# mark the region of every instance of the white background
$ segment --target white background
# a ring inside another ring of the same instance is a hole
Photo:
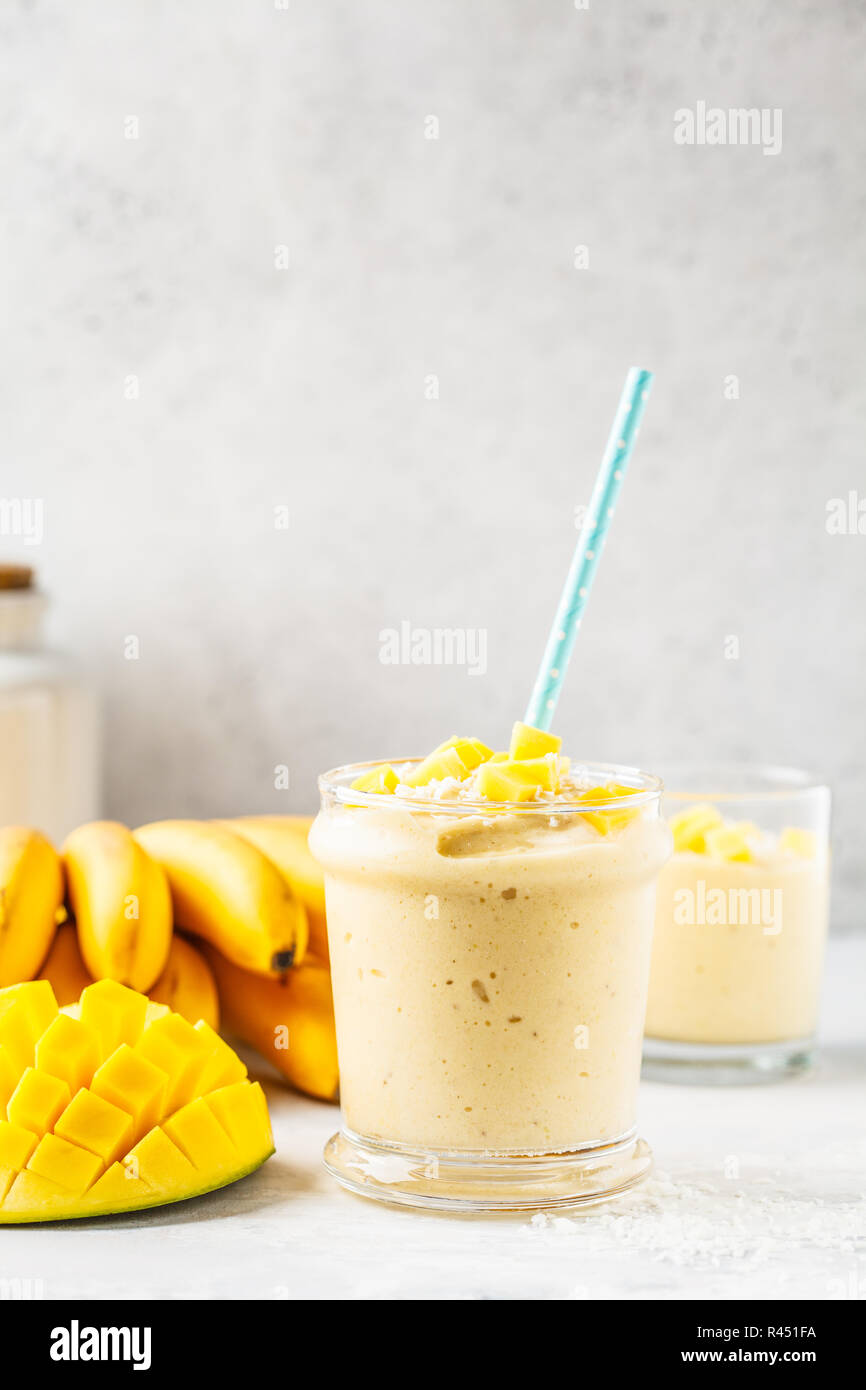
[[[658,377],[561,706],[558,727],[574,755],[662,767],[667,759],[726,757],[806,764],[832,783],[837,802],[835,925],[858,925],[862,877],[866,536],[827,534],[827,502],[866,489],[864,462],[863,89],[866,23],[859,4],[621,0],[578,11],[570,0],[286,0],[187,0],[181,7],[155,0],[40,0],[0,18],[4,320],[0,366],[5,496],[43,498],[46,534],[39,548],[5,537],[2,554],[34,562],[54,599],[54,637],[83,655],[107,695],[108,811],[133,823],[155,816],[313,808],[315,772],[343,760],[422,751],[458,729],[501,745],[530,687],[626,368],[648,365]],[[782,109],[782,152],[675,145],[674,111],[697,104]],[[379,632],[406,620],[416,626],[487,630],[488,672],[381,664]],[[275,764],[291,768],[290,791],[273,789]],[[126,636],[140,637],[140,660],[124,660]],[[277,506],[289,507],[289,529],[274,529]],[[575,246],[588,247],[589,268],[574,268]],[[427,376],[439,377],[439,400],[424,397]],[[288,269],[275,268],[275,247],[288,246]],[[739,638],[739,659],[725,659],[727,637]]]

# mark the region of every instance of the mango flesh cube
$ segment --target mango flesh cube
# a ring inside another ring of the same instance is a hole
[[[136,1176],[152,1187],[158,1188],[170,1188],[174,1185],[191,1184],[195,1173],[192,1164],[169,1138],[161,1128],[155,1127],[146,1134],[126,1157],[124,1162]]]
[[[199,1079],[199,1090],[201,1094],[244,1080],[247,1075],[247,1068],[240,1058],[210,1025],[200,1019],[194,1026],[208,1045],[208,1055]]]
[[[478,777],[478,784],[481,795],[492,801],[503,802],[521,801],[534,799],[537,785],[534,781],[520,778],[512,773],[515,766],[510,760],[498,763],[491,760],[480,766]]]
[[[16,1177],[16,1171],[11,1168],[0,1166],[0,1205],[2,1205],[6,1196],[10,1189]]]
[[[65,1215],[70,1199],[70,1191],[49,1179],[28,1169],[25,1169],[17,1174],[2,1202],[2,1217],[14,1216],[18,1213],[29,1214],[35,1210],[40,1212],[43,1220]]]
[[[19,1070],[33,1063],[36,1042],[44,1033],[58,1013],[57,1003],[50,982],[40,980],[0,988],[0,1043]]]
[[[538,758],[550,753],[559,753],[563,740],[542,730],[527,725],[519,720],[513,726],[509,749],[509,757],[513,760],[521,760]]]
[[[158,1019],[166,1017],[171,1011],[169,1006],[155,1001],[148,1000],[145,1012],[145,1028]]]
[[[352,789],[370,793],[379,793],[384,794],[393,792],[399,781],[397,774],[390,764],[385,764],[363,774],[353,781],[351,785]]]
[[[37,1146],[39,1135],[9,1121],[0,1121],[0,1165],[17,1170],[24,1168],[30,1156]]]
[[[673,837],[675,851],[691,851],[697,853],[706,853],[706,835],[708,831],[723,826],[723,819],[717,808],[710,804],[700,804],[689,807],[669,818],[669,824]]]
[[[452,749],[456,752],[462,763],[468,773],[490,758],[493,752],[477,738],[463,737],[455,735],[437,748],[432,756],[440,755]]]
[[[103,1098],[83,1088],[75,1096],[58,1119],[54,1129],[56,1135],[97,1155],[106,1166],[125,1153],[134,1141],[133,1121],[130,1115]]]
[[[168,1081],[166,1074],[127,1045],[122,1045],[95,1073],[89,1090],[131,1115],[135,1137],[141,1136],[156,1124],[163,1113]]]
[[[81,997],[81,1021],[92,1029],[99,1039],[101,1059],[108,1057],[123,1043],[132,1045],[138,1040],[144,1027],[148,1000],[144,996],[115,981],[104,979],[88,986],[83,991]]]
[[[557,769],[555,756],[547,756],[516,761],[510,759],[504,766],[508,773],[519,781],[530,783],[544,790],[555,790],[557,782]]]
[[[450,777],[463,781],[469,773],[455,747],[449,746],[439,751],[435,751],[426,758],[409,774],[404,779],[405,784],[414,787],[426,785],[433,780],[443,780]]]
[[[779,841],[780,850],[791,852],[799,857],[810,859],[817,857],[818,849],[818,841],[816,836],[811,830],[789,827],[782,831]]]
[[[27,1165],[28,1170],[55,1183],[77,1196],[86,1191],[103,1169],[103,1162],[94,1154],[53,1134],[45,1134],[40,1140]]]
[[[4,1113],[7,1104],[17,1085],[21,1072],[20,1067],[8,1049],[0,1046],[0,1116]]]
[[[164,1072],[169,1079],[163,1114],[170,1114],[195,1096],[198,1081],[208,1059],[209,1049],[206,1039],[188,1021],[177,1014],[169,1012],[167,1016],[158,1019],[146,1028],[134,1050],[140,1056]]]
[[[36,1064],[38,1068],[66,1082],[72,1095],[83,1086],[88,1085],[101,1060],[98,1037],[85,1023],[59,1012],[38,1041],[36,1047]]]
[[[41,1134],[52,1129],[58,1117],[69,1102],[72,1096],[66,1083],[62,1080],[36,1068],[27,1067],[7,1104],[7,1114],[10,1121]]]
[[[166,1134],[196,1168],[205,1171],[211,1168],[227,1168],[237,1163],[237,1152],[226,1131],[217,1119],[204,1097],[199,1097],[182,1108],[164,1123],[163,1128]]]
[[[732,862],[751,862],[753,857],[746,835],[754,830],[753,826],[746,824],[723,826],[708,831],[705,837],[706,851],[711,857]]]
[[[134,1165],[126,1166],[120,1162],[114,1162],[89,1190],[88,1196],[94,1206],[101,1205],[106,1211],[121,1210],[138,1202],[145,1204],[153,1199],[154,1189],[134,1172]]]
[[[632,810],[619,810],[609,809],[596,812],[589,811],[583,813],[583,819],[593,826],[601,835],[606,836],[613,831],[621,829],[639,814],[639,807]],[[612,799],[620,799],[634,794],[635,789],[612,783],[601,787],[594,787],[580,794],[579,804],[608,802]]]
[[[205,1097],[206,1102],[238,1151],[244,1156],[249,1152],[251,1140],[260,1132],[263,1122],[269,1125],[266,1102],[261,1086],[257,1083],[244,1082],[218,1090]]]

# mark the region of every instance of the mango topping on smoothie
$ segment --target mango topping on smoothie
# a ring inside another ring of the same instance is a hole
[[[727,822],[715,806],[708,804],[695,804],[671,817],[669,823],[673,835],[675,851],[703,854],[715,860],[736,863],[764,862],[776,852],[803,858],[816,858],[817,844],[814,835],[808,830],[791,827],[784,829],[778,837],[765,832],[751,822]]]
[[[638,814],[638,809],[598,809],[613,800],[640,795],[638,789],[613,782],[594,787],[572,775],[570,760],[560,754],[562,738],[519,721],[514,724],[508,751],[495,752],[477,738],[454,735],[418,763],[376,765],[352,782],[352,790],[420,800],[550,804],[552,812],[559,805],[586,809],[583,819],[603,836],[620,829]]]

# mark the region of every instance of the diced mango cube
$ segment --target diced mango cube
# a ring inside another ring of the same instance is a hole
[[[204,1097],[209,1107],[242,1157],[248,1157],[264,1124],[269,1127],[269,1120],[264,1092],[258,1083],[243,1082],[217,1090]]]
[[[151,1129],[125,1158],[124,1165],[129,1171],[152,1187],[170,1190],[192,1182],[194,1171],[192,1164],[168,1137],[159,1126]]]
[[[133,1120],[128,1113],[91,1091],[82,1088],[75,1096],[58,1119],[54,1129],[56,1135],[97,1155],[106,1166],[128,1151],[134,1140]]]
[[[72,1094],[82,1087],[88,1085],[101,1060],[98,1036],[87,1025],[59,1012],[37,1042],[36,1051],[36,1066],[66,1082]]]
[[[40,1219],[48,1219],[55,1211],[59,1218],[68,1214],[70,1195],[69,1189],[48,1178],[25,1168],[17,1174],[3,1201],[2,1208],[3,1217],[20,1212],[31,1218],[33,1211],[40,1211]]]
[[[18,1068],[18,1075],[27,1066],[33,1063],[36,1042],[44,1033],[58,1013],[57,1003],[50,983],[46,980],[37,980],[0,988],[0,1046],[7,1050]]]
[[[584,820],[593,826],[601,835],[606,836],[612,832],[620,830],[639,814],[639,808],[629,809],[617,809],[610,808],[602,810],[582,812]],[[612,783],[588,789],[580,794],[579,804],[608,802],[612,799],[618,800],[635,794],[635,789],[617,784]]]
[[[429,755],[411,772],[403,778],[405,784],[414,787],[423,786],[434,780],[443,780],[450,777],[463,781],[468,775],[468,770],[454,746],[448,746]]]
[[[40,1140],[27,1165],[30,1171],[53,1182],[77,1195],[86,1191],[103,1169],[103,1162],[96,1155],[54,1134],[45,1134]]]
[[[513,724],[508,756],[513,760],[538,759],[549,753],[558,753],[562,744],[562,739],[542,730],[518,721]]]
[[[87,1194],[89,1202],[102,1206],[107,1210],[115,1209],[120,1210],[140,1200],[147,1200],[154,1189],[136,1172],[136,1164],[125,1165],[120,1162],[114,1162],[96,1182]]]
[[[492,750],[477,738],[456,736],[455,735],[437,748],[434,752],[433,756],[439,755],[453,748],[458,755],[468,774],[492,756]]]
[[[193,1026],[206,1042],[208,1047],[208,1055],[199,1079],[198,1090],[201,1094],[244,1080],[247,1075],[247,1068],[238,1055],[206,1021],[200,1020]]]
[[[0,1046],[0,1116],[4,1112],[9,1099],[14,1092],[21,1074],[21,1069],[17,1061],[8,1048]]]
[[[527,801],[534,799],[540,784],[536,777],[526,771],[526,764],[515,763],[511,760],[497,763],[490,760],[480,767],[478,775],[478,784],[481,795],[492,801],[503,802]]]
[[[97,1069],[89,1090],[130,1114],[133,1120],[135,1136],[141,1136],[157,1123],[163,1113],[168,1081],[166,1073],[124,1043]]]
[[[133,1051],[157,1067],[168,1077],[168,1086],[164,1102],[163,1115],[171,1114],[197,1094],[197,1085],[211,1050],[206,1039],[185,1019],[178,1014],[171,1012],[147,1026]]]
[[[195,1167],[204,1171],[210,1169],[237,1166],[238,1156],[226,1130],[218,1120],[204,1097],[199,1097],[183,1107],[167,1120],[162,1127],[168,1136]]]
[[[27,1067],[7,1104],[7,1116],[13,1122],[40,1134],[53,1128],[56,1120],[70,1100],[71,1093],[65,1081],[37,1068]]]
[[[0,1165],[17,1170],[24,1168],[39,1139],[40,1135],[7,1120],[0,1121]]]
[[[673,835],[674,851],[687,852],[706,853],[706,835],[708,831],[723,826],[723,818],[715,805],[702,803],[688,807],[669,818],[669,826]]]
[[[706,851],[712,858],[733,862],[751,862],[753,857],[747,836],[755,831],[755,827],[748,823],[739,823],[731,825],[724,825],[707,831],[705,837]]]
[[[16,1177],[16,1170],[12,1168],[0,1166],[0,1204],[1,1206]]]
[[[369,793],[392,793],[399,782],[398,775],[390,764],[384,764],[362,774],[351,783],[351,789]]]
[[[113,980],[103,979],[86,987],[81,994],[81,1020],[95,1032],[100,1042],[101,1060],[109,1056],[123,1043],[134,1045],[138,1040],[145,1025],[145,1016],[148,1002],[145,996]]]
[[[782,831],[779,841],[780,850],[786,851],[803,858],[812,859],[817,857],[818,851],[818,841],[814,832],[803,828],[788,827]]]

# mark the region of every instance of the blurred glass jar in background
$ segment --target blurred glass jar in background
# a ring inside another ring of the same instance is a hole
[[[69,656],[43,646],[42,625],[50,601],[35,588],[33,571],[24,566],[0,565],[0,823],[35,826],[58,845],[69,831],[82,822],[98,818],[100,811],[100,752],[99,717],[96,696]]]
[[[706,765],[667,771],[663,807],[673,832],[674,853],[659,876],[644,1054],[644,1076],[657,1080],[732,1083],[772,1080],[801,1071],[812,1062],[829,913],[830,790],[802,770],[754,765],[728,766]]]

